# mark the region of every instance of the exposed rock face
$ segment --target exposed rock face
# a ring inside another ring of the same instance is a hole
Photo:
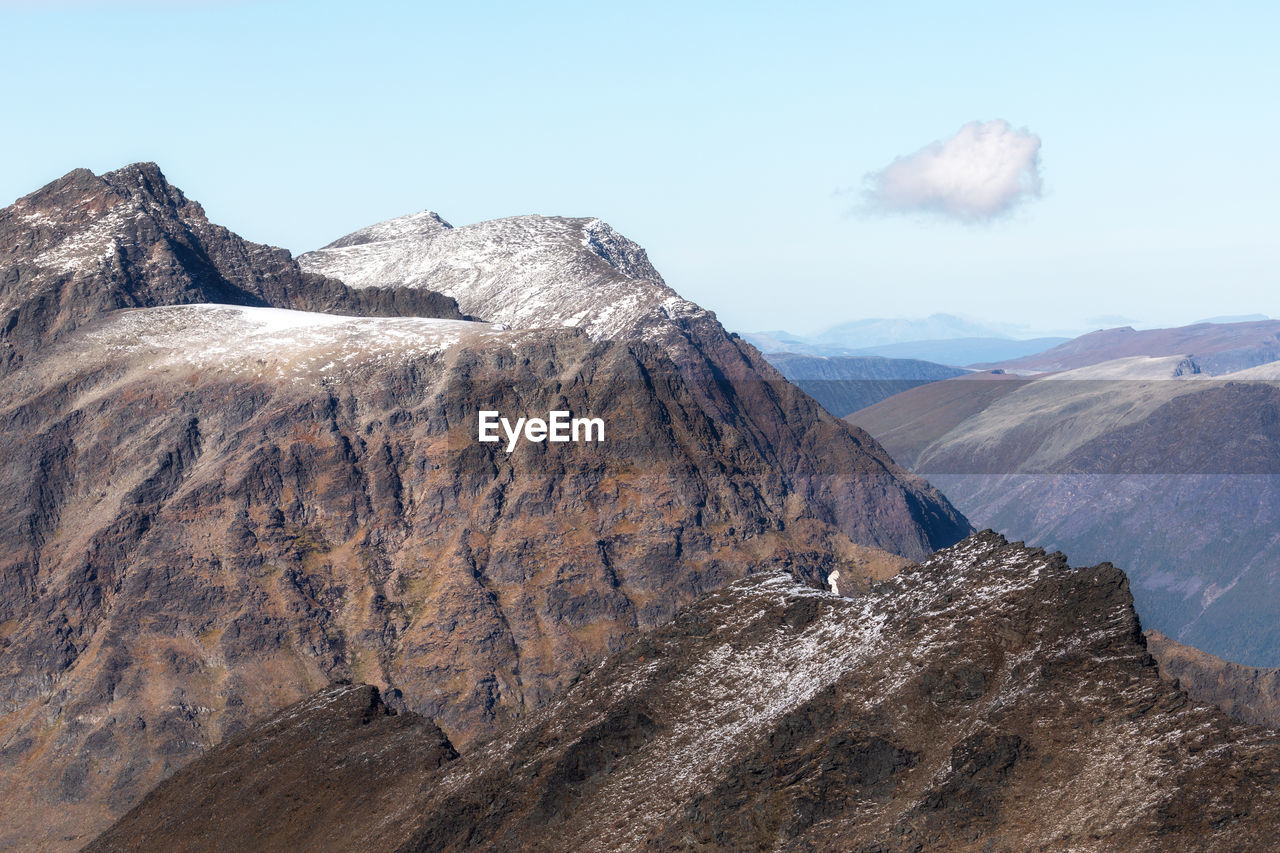
[[[0,211],[0,312],[5,318],[0,334],[0,368],[19,363],[29,351],[111,309],[201,303],[266,306],[386,316],[460,317],[454,302],[437,294],[391,294],[380,288],[365,294],[337,282],[301,272],[286,250],[251,243],[208,221],[201,207],[167,182],[154,163],[133,165],[101,176],[79,168]]]
[[[1146,631],[1147,646],[1159,663],[1162,676],[1177,680],[1183,689],[1196,701],[1217,706],[1232,716],[1254,724],[1280,728],[1280,670],[1248,667],[1226,661],[1195,648],[1175,641],[1157,631]]]
[[[1073,570],[1062,556],[1011,544],[990,532],[979,534],[851,600],[816,590],[780,573],[752,577],[706,596],[675,620],[586,674],[558,698],[467,755],[362,799],[360,812],[335,814],[335,824],[354,848],[372,851],[634,849],[964,851],[1081,850],[1267,850],[1280,814],[1280,737],[1195,705],[1160,675],[1145,647],[1123,574],[1109,565]],[[218,776],[246,747],[229,743],[196,762],[174,783],[157,790],[89,849],[187,851],[242,800],[243,788]],[[273,850],[271,821],[242,835],[222,837],[213,849]],[[340,768],[377,749],[352,746],[332,758]]]
[[[1280,521],[1280,373],[1267,366],[1216,378],[1196,372],[1199,363],[1177,355],[1159,358],[1129,358],[1040,378],[981,374],[915,388],[848,417],[881,440],[897,460],[941,487],[964,513],[978,523],[1043,546],[1061,549],[1083,563],[1112,558],[1129,572],[1143,624],[1218,656],[1252,666],[1280,666],[1280,539],[1274,535]]]
[[[394,707],[432,717],[459,747],[529,712],[581,669],[669,618],[681,604],[748,572],[781,565],[815,581],[839,565],[843,584],[892,573],[904,556],[917,558],[968,533],[967,523],[929,485],[897,468],[872,439],[825,413],[701,310],[649,312],[616,340],[527,315],[519,329],[463,321],[453,303],[427,289],[360,289],[299,271],[286,252],[250,244],[213,225],[152,167],[134,167],[100,178],[78,171],[0,214],[0,280],[10,281],[9,372],[0,382],[0,702],[0,798],[6,814],[0,844],[73,849],[203,749],[337,678],[371,682]],[[477,410],[532,416],[558,407],[605,420],[608,441],[598,444],[531,444],[512,451],[475,441]],[[599,245],[565,244],[631,272],[645,271],[634,251],[596,228]],[[439,308],[444,317],[335,317],[333,297],[368,314]],[[508,241],[518,267],[527,253]]]

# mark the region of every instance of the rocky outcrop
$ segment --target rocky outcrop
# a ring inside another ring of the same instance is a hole
[[[989,532],[972,537],[852,599],[813,589],[784,574],[762,574],[709,594],[665,626],[584,675],[561,696],[456,761],[427,769],[332,819],[346,843],[370,851],[481,850],[1059,850],[1266,850],[1280,814],[1280,738],[1195,704],[1159,675],[1140,632],[1123,573],[1109,565],[1073,570],[1062,556],[1011,544]],[[272,849],[273,821],[199,849],[188,838],[207,838],[244,797],[243,787],[217,777],[244,748],[230,743],[196,762],[175,783],[156,790],[89,850]],[[367,752],[354,748],[334,758],[340,768]],[[343,849],[320,841],[313,850]]]
[[[169,184],[155,163],[140,163],[100,176],[79,168],[0,211],[0,369],[10,369],[34,350],[107,311],[124,308],[201,303],[266,306],[363,315],[460,317],[455,302],[442,295],[355,291],[340,282],[302,272],[287,250],[252,243],[209,221],[200,205]]]
[[[19,311],[9,372],[0,387],[0,610],[1,798],[7,815],[0,842],[72,849],[209,746],[337,678],[372,683],[392,707],[433,719],[459,749],[529,713],[589,665],[666,620],[683,604],[744,574],[780,566],[815,581],[837,567],[854,588],[966,535],[969,526],[931,486],[899,469],[869,437],[828,415],[701,310],[646,315],[642,334],[611,338],[530,318],[517,328],[447,318],[335,316],[330,297],[361,300],[362,313],[435,298],[429,288],[345,291],[330,279],[300,273],[284,251],[253,246],[219,229],[148,166],[99,178],[77,172],[0,216],[49,237],[0,247],[0,258],[14,258],[29,298]],[[513,451],[475,441],[478,409],[520,416],[562,409],[603,419],[608,440],[595,444],[530,444]],[[641,269],[634,253],[597,228],[600,245],[570,247],[630,270]]]

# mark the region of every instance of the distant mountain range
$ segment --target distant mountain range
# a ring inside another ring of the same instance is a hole
[[[802,336],[783,331],[744,333],[743,337],[765,353],[793,353],[820,356],[877,356],[889,358],[917,359],[954,366],[964,366],[980,362],[1015,358],[1036,353],[1067,341],[1066,337],[1046,337],[1031,339],[1017,339],[995,327],[947,314],[936,314],[924,319],[867,319],[841,324],[812,336]]]
[[[924,318],[915,319],[895,318],[868,318],[838,324],[811,337],[812,342],[822,345],[863,348],[913,341],[976,338],[1007,338],[1012,336],[992,326],[946,313],[937,313]]]
[[[1264,320],[1238,323],[1220,323],[1206,322],[1188,326],[1164,329],[1138,330],[1129,327],[1101,330],[1087,334],[1031,355],[996,360],[974,366],[1017,371],[1062,371],[1129,357],[1158,357],[1178,355],[1192,355],[1203,372],[1218,375],[1280,360],[1280,320]]]
[[[1130,326],[1099,330],[1074,338],[1052,336],[1021,338],[996,327],[945,314],[936,314],[921,320],[891,319],[868,319],[838,325],[815,335],[803,336],[783,331],[747,332],[741,335],[764,353],[793,353],[825,357],[836,356],[875,356],[928,361],[951,366],[1036,371],[1068,369],[1131,355],[1169,355],[1188,352],[1197,354],[1204,368],[1217,372],[1229,372],[1280,358],[1280,343],[1275,338],[1280,322],[1259,314],[1209,318],[1190,325],[1169,329],[1136,330]]]
[[[1264,321],[1273,319],[1267,315],[1254,313],[1256,314],[1232,315],[1221,315],[1197,320],[1188,325],[1197,325],[1205,323],[1239,323]]]
[[[1111,559],[1130,573],[1139,612],[1147,626],[1230,661],[1255,666],[1280,666],[1280,500],[1280,369],[1277,320],[1144,331],[1121,329],[1087,335],[1035,357],[1004,363],[1001,368],[1046,372],[1020,376],[1009,373],[978,373],[915,388],[848,416],[883,442],[898,461],[938,484],[975,523],[1047,547],[1061,548],[1078,560]]]
[[[1047,337],[1023,340],[996,338],[970,338],[912,341],[866,348],[854,351],[860,354],[893,358],[921,359],[949,365],[965,367],[985,362],[1006,360],[1036,353],[1063,343],[1070,339],[1057,337]]]

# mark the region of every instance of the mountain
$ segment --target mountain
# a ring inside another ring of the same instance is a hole
[[[858,320],[835,325],[810,338],[815,344],[861,349],[891,344],[930,340],[934,341],[973,338],[1004,338],[1009,337],[989,326],[949,314],[937,313],[926,318],[912,319],[897,318],[893,319],[878,318]]]
[[[699,595],[749,573],[784,567],[812,579],[838,568],[855,587],[967,535],[970,526],[931,486],[901,470],[869,436],[830,416],[703,310],[671,293],[637,247],[597,220],[528,217],[454,229],[427,215],[367,229],[333,244],[325,258],[380,259],[364,279],[353,260],[347,283],[302,269],[285,250],[254,244],[214,224],[150,163],[98,176],[79,169],[0,212],[0,296],[6,315],[0,394],[0,722],[1,846],[75,850],[176,769],[259,718],[342,678],[371,683],[396,711],[424,716],[458,749],[525,716],[582,671]],[[484,408],[524,417],[561,409],[603,420],[605,441],[506,446],[477,442],[477,413]]]
[[[202,208],[166,181],[155,164],[141,164],[100,177],[80,168],[0,211],[0,235],[5,249],[0,286],[0,312],[6,317],[0,332],[0,369],[10,369],[38,346],[58,339],[105,312],[125,308],[204,303],[279,307],[357,315],[461,317],[453,302],[434,293],[390,293],[379,288],[357,292],[339,282],[301,273],[285,250],[251,244],[207,220]]]
[[[803,338],[782,330],[743,333],[741,337],[750,343],[763,353],[781,353],[786,352],[803,353],[808,351],[808,345]]]
[[[1068,342],[1069,338],[1051,337],[1020,340],[1001,337],[977,337],[909,340],[872,346],[827,343],[811,338],[802,338],[782,332],[743,333],[743,338],[764,352],[797,354],[822,358],[855,356],[924,361],[960,367],[982,363],[1003,361],[1033,355]]]
[[[685,326],[702,325],[719,328],[713,314],[682,298],[666,285],[641,248],[598,219],[533,216],[512,217],[455,228],[434,213],[423,212],[369,226],[297,259],[302,270],[338,278],[353,288],[388,287],[438,291],[456,299],[462,310],[479,318],[517,328],[579,327],[594,340],[623,338],[646,339],[662,338]]]
[[[1263,314],[1246,314],[1244,315],[1222,315],[1195,321],[1192,325],[1196,325],[1206,323],[1241,323],[1267,321],[1273,318]]]
[[[1010,359],[992,359],[990,363],[974,365],[1024,371],[1062,371],[1132,357],[1194,356],[1203,371],[1216,375],[1240,370],[1280,359],[1280,320],[1265,320],[1256,322],[1226,323],[1207,322],[1183,327],[1137,331],[1130,327],[1101,330],[1074,339],[1036,354]]]
[[[1145,633],[1148,647],[1158,662],[1162,676],[1174,680],[1196,701],[1217,706],[1232,716],[1247,722],[1280,729],[1280,669],[1247,667],[1228,662],[1193,647],[1182,644],[1154,630]]]
[[[341,850],[362,849],[351,829],[364,827],[342,815],[358,816],[376,798],[400,793],[418,779],[457,759],[458,754],[441,730],[423,716],[390,708],[375,686],[341,683],[328,686],[258,722],[209,751],[202,759],[163,783],[138,810],[160,825],[150,838],[129,842],[128,850],[226,849],[235,839],[255,838],[245,849],[256,851]],[[198,802],[217,823],[216,836],[193,827],[189,816],[165,806],[154,810],[154,802],[179,791],[189,807]],[[225,803],[228,782],[236,788],[236,803]]]
[[[999,338],[972,338],[912,341],[853,350],[851,354],[858,354],[891,358],[909,358],[920,359],[958,366],[977,365],[984,362],[1000,361],[1034,355],[1062,344],[1069,339],[1054,337],[1046,337],[1023,340],[1010,340]]]
[[[1034,354],[1066,342],[1067,338],[1046,337],[1027,340],[1015,339],[995,328],[948,314],[935,314],[923,319],[865,319],[837,325],[813,336],[798,336],[782,331],[747,333],[743,337],[766,353],[793,353],[820,357],[867,356],[895,359],[915,359],[956,366],[1018,358]]]
[[[1114,558],[1131,575],[1138,611],[1147,626],[1227,660],[1258,667],[1280,666],[1280,632],[1273,615],[1280,610],[1280,545],[1273,532],[1280,524],[1280,388],[1274,363],[1216,377],[1207,376],[1199,357],[1174,356],[1125,358],[1037,378],[985,373],[918,387],[848,416],[883,442],[894,458],[936,484],[974,521],[1045,547],[1059,548],[1086,562]]]
[[[913,387],[966,374],[964,370],[924,361],[873,357],[815,357],[792,353],[766,353],[764,357],[787,378],[819,402],[831,413],[841,417]]]
[[[852,599],[813,589],[782,572],[757,575],[708,594],[661,628],[587,672],[566,691],[506,731],[451,760],[436,731],[371,712],[367,689],[337,687],[256,726],[197,760],[153,792],[86,850],[90,851],[279,850],[801,850],[1263,850],[1271,845],[1280,815],[1280,737],[1190,702],[1180,689],[1160,677],[1142,637],[1123,573],[1109,564],[1072,570],[1063,556],[1012,544],[989,532],[968,539]],[[400,731],[421,743],[422,766],[405,771]],[[387,778],[360,786],[361,767],[389,761]],[[304,806],[278,817],[257,803],[293,803],[295,794]],[[333,752],[301,751],[311,729]],[[245,806],[267,820],[245,820]]]

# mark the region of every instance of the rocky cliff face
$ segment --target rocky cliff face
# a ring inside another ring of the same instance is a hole
[[[1144,644],[1123,574],[1109,565],[1073,570],[1064,559],[984,532],[851,599],[815,590],[785,574],[762,574],[707,595],[672,622],[587,673],[557,699],[455,761],[429,767],[361,798],[359,811],[334,811],[300,840],[307,849],[427,850],[700,849],[735,850],[1262,850],[1271,846],[1280,809],[1280,738],[1196,705],[1160,676]],[[233,815],[258,777],[234,778],[220,770],[274,749],[274,719],[195,762],[91,845],[90,850],[285,849],[270,842],[275,820],[245,828]],[[346,767],[378,753],[385,737],[375,732],[364,747],[354,740],[313,768],[316,779],[341,779]],[[438,737],[422,737],[424,756],[439,755]],[[344,849],[325,840],[328,831],[340,832]]]
[[[564,243],[594,275],[603,263],[644,299],[663,296],[614,336],[559,323],[559,315],[511,315],[513,328],[458,319],[485,306],[390,282],[360,289],[299,270],[286,252],[249,243],[212,224],[151,166],[96,177],[78,171],[0,213],[0,280],[7,282],[7,374],[0,381],[0,641],[1,797],[7,816],[0,843],[72,850],[161,779],[246,724],[340,677],[374,683],[393,707],[433,718],[459,748],[537,708],[579,670],[666,620],[684,603],[745,573],[780,566],[814,580],[836,567],[856,585],[964,536],[968,524],[926,483],[901,471],[869,437],[826,414],[699,309],[665,310],[668,295],[633,250],[596,227],[597,243]],[[605,420],[608,441],[598,444],[529,444],[514,451],[474,441],[478,408],[525,416],[560,408]],[[519,283],[527,254],[512,236],[503,244],[516,271],[497,280]],[[589,277],[559,284],[579,293],[596,281]],[[580,262],[561,258],[557,276]],[[459,267],[481,267],[463,253]]]

